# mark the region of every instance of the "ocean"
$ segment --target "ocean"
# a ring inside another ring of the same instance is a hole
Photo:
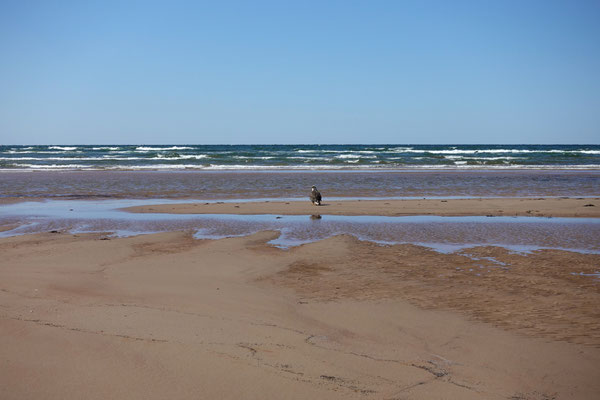
[[[387,145],[100,145],[0,146],[0,170],[201,170],[205,171],[224,170],[422,170],[432,169],[453,170],[476,169],[528,169],[573,170],[600,169],[600,145]]]
[[[125,235],[176,230],[193,230],[202,238],[213,238],[252,233],[261,230],[279,230],[283,233],[279,245],[294,245],[343,233],[382,243],[427,243],[432,246],[455,246],[461,244],[494,244],[577,249],[596,252],[600,249],[596,238],[600,225],[586,220],[576,221],[527,217],[523,219],[498,218],[454,219],[443,217],[425,219],[327,216],[314,221],[307,216],[179,216],[154,214],[132,215],[114,210],[133,202],[152,204],[165,202],[272,201],[307,201],[311,185],[317,185],[327,202],[337,199],[388,199],[516,197],[600,197],[600,146],[596,145],[225,145],[217,146],[195,145],[105,145],[101,146],[49,145],[45,146],[0,146],[0,224],[9,227],[1,236],[59,230],[74,232],[114,232]],[[320,236],[314,236],[313,229],[317,223]]]

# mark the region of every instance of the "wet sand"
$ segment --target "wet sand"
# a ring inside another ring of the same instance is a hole
[[[386,170],[358,171],[351,171],[188,171],[68,171],[0,172],[0,196],[27,199],[45,198],[68,199],[138,198],[193,199],[217,200],[222,199],[245,199],[306,198],[312,185],[316,185],[329,200],[334,197],[403,198],[446,197],[542,197],[565,196],[579,197],[600,196],[600,171],[550,170]]]
[[[343,234],[284,250],[269,243],[281,233],[267,230],[247,236],[215,240],[195,240],[191,229],[115,239],[109,233],[71,234],[64,231],[0,238],[0,399],[44,398],[51,399],[103,398],[128,399],[196,398],[325,399],[593,399],[600,393],[600,312],[600,255],[548,249],[519,254],[502,247],[481,246],[457,250],[446,254],[412,244],[380,245]],[[389,216],[431,215],[450,216],[529,216],[599,218],[599,198],[494,198],[486,199],[327,201],[320,207],[304,201],[226,202],[148,205],[126,208],[134,226],[142,224],[143,213],[158,214],[237,214]],[[578,243],[598,241],[557,225],[556,229]],[[52,205],[68,214],[84,213],[81,206]],[[20,216],[12,216],[0,228],[5,232],[21,223]],[[461,229],[445,227],[460,240]],[[550,236],[544,229],[536,228],[531,231]],[[261,221],[247,221],[250,228]],[[400,227],[410,232],[409,222]]]
[[[600,283],[597,277],[600,256],[545,249],[525,256],[496,247],[481,247],[445,255],[414,245],[381,246],[342,235],[283,251],[266,243],[279,234],[267,231],[245,237],[216,240],[196,240],[187,232],[174,232],[115,239],[102,234],[38,234],[0,239],[0,399],[44,398],[49,399],[103,398],[142,399],[220,398],[225,399],[353,399],[594,399],[600,392],[598,373],[600,366]]]
[[[369,215],[392,216],[428,215],[451,216],[527,216],[560,217],[579,217],[596,218],[600,217],[600,198],[491,198],[487,199],[432,199],[410,200],[360,200],[324,201],[321,206],[314,206],[308,201],[223,202],[211,203],[166,204],[132,207],[123,209],[130,212],[147,213],[200,214],[240,214],[244,215],[261,214],[302,215]]]

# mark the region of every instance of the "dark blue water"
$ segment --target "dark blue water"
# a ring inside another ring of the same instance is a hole
[[[99,145],[95,146],[65,145],[49,146],[0,146],[0,169],[17,170],[182,170],[186,169],[201,170],[324,170],[425,169],[600,169],[600,145],[215,145]]]

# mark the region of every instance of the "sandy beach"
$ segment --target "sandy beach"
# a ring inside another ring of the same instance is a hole
[[[600,40],[600,1],[510,2],[259,2],[218,2],[0,2],[0,88],[0,400],[600,400]]]
[[[77,234],[45,224],[47,231],[0,238],[0,382],[0,399],[44,398],[49,399],[107,398],[124,399],[202,398],[243,399],[528,399],[595,399],[600,391],[597,371],[600,367],[600,256],[597,251],[567,251],[561,245],[596,247],[592,232],[559,224],[493,225],[493,218],[476,229],[488,226],[513,238],[521,228],[556,247],[520,252],[508,246],[472,245],[446,252],[415,244],[384,245],[356,238],[351,224],[347,233],[284,249],[271,242],[284,233],[264,229],[257,233],[214,240],[194,238],[194,228],[168,228],[167,232],[116,238],[110,231]],[[317,207],[306,201],[226,201],[149,204],[112,211],[109,218],[198,214],[276,215],[281,227],[295,223],[291,217],[323,215],[322,223],[294,229],[324,228],[328,216],[522,216],[549,222],[567,216],[580,220],[600,218],[599,197],[542,197],[396,200],[334,200]],[[44,202],[39,199],[32,214],[50,206],[61,211],[55,216],[87,218],[83,205],[110,210],[99,201]],[[404,222],[401,229],[433,237],[443,231],[459,242],[473,240],[460,225],[414,225]],[[0,225],[0,232],[7,232],[24,222],[16,214]],[[245,229],[260,220],[247,220]],[[10,198],[5,207],[20,201]]]
[[[427,215],[452,216],[531,216],[554,217],[579,217],[596,218],[600,217],[600,198],[566,198],[534,198],[446,199],[396,200],[354,200],[324,201],[321,206],[314,206],[308,201],[222,202],[193,203],[185,204],[160,204],[149,206],[129,207],[125,211],[143,213],[200,214],[240,214],[244,215],[261,214],[302,215],[369,215],[392,216]]]
[[[343,399],[594,399],[600,391],[600,319],[597,306],[600,300],[597,272],[600,255],[549,250],[520,255],[497,247],[480,247],[446,255],[415,245],[381,246],[343,235],[286,250],[276,248],[266,243],[280,233],[266,231],[251,236],[216,240],[195,240],[189,232],[174,232],[115,239],[102,234],[45,233],[0,239],[0,283],[0,397],[4,399],[42,398],[51,399],[102,398],[143,399],[182,398],[265,399],[296,398]]]

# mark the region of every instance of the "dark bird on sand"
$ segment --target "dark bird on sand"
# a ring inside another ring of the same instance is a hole
[[[322,197],[320,193],[317,189],[316,186],[312,186],[310,197],[311,202],[315,205],[321,205],[321,203]]]

